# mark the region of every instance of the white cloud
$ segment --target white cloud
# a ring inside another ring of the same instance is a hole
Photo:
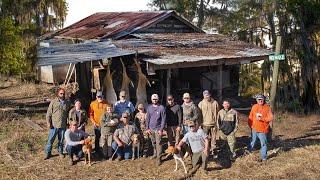
[[[149,0],[67,0],[68,6],[68,13],[64,27],[68,26],[88,16],[97,12],[125,12],[130,11],[149,10],[148,6],[146,5],[151,1]]]

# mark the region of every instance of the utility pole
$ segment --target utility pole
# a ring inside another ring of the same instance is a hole
[[[275,107],[275,98],[276,94],[277,84],[279,69],[279,60],[274,60],[273,72],[272,81],[270,97],[271,107],[273,111]],[[281,36],[277,36],[276,47],[275,55],[279,55],[280,54],[281,46],[281,41],[282,37]]]

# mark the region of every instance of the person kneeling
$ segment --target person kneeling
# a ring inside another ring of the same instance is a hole
[[[202,163],[202,168],[206,171],[208,153],[208,149],[209,143],[207,135],[204,133],[202,129],[196,127],[194,122],[190,121],[188,125],[189,126],[189,130],[182,139],[177,146],[177,150],[181,150],[181,146],[185,143],[187,143],[191,146],[192,154],[192,164],[194,169],[196,168],[197,164]]]
[[[82,147],[84,143],[84,139],[88,137],[88,134],[81,130],[79,130],[77,124],[79,123],[76,121],[72,121],[71,120],[69,129],[67,129],[65,133],[66,147],[67,152],[70,158],[70,165],[74,165],[73,156],[76,155],[78,162],[83,156]]]
[[[113,139],[114,137],[114,142],[112,143],[112,147],[117,155],[117,160],[122,160],[123,158],[123,156],[126,160],[131,158],[132,154],[131,136],[135,133],[136,133],[135,127],[132,125],[130,125],[128,124],[129,120],[129,113],[125,112],[124,112],[120,120],[123,122],[123,127],[118,129],[114,132]]]

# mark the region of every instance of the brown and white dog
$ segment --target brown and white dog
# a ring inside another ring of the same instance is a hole
[[[137,158],[141,157],[140,156],[140,138],[139,134],[133,134],[131,137],[132,153],[133,151],[132,156],[132,160],[136,159],[135,158],[135,153],[137,149]]]
[[[91,154],[93,150],[92,146],[94,142],[93,138],[90,136],[88,136],[84,141],[84,143],[82,149],[82,150],[84,154],[85,164],[88,164],[88,162],[90,167],[91,165]]]
[[[175,161],[175,167],[174,171],[177,171],[178,167],[178,163],[179,161],[182,165],[186,174],[187,174],[187,170],[185,164],[181,155],[181,151],[179,151],[176,147],[172,146],[169,146],[167,150],[165,150],[165,154],[166,152],[167,154],[165,158],[167,158],[171,155],[173,155],[173,157]],[[186,152],[186,155],[185,153],[184,157],[185,159],[188,155],[188,152]]]

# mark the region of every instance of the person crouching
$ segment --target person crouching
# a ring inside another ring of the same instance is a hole
[[[115,131],[113,136],[114,140],[113,144],[112,142],[112,147],[117,155],[117,160],[119,161],[123,159],[123,157],[127,160],[131,158],[132,154],[131,136],[135,133],[137,133],[136,129],[135,128],[133,125],[129,125],[129,113],[125,112],[124,112],[120,120],[123,124],[123,127],[120,128]]]
[[[67,129],[65,133],[66,149],[68,156],[69,154],[70,160],[70,165],[74,165],[75,161],[73,160],[73,156],[76,155],[78,162],[83,156],[82,147],[84,143],[84,139],[88,137],[88,134],[83,131],[78,129],[78,122],[74,120],[69,122],[70,126],[69,129]]]

